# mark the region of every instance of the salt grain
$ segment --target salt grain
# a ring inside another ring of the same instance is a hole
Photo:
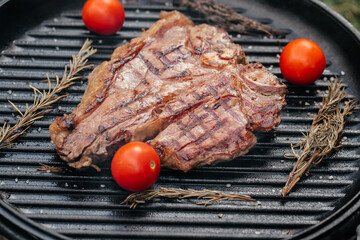
[[[280,54],[276,54],[276,58],[280,58]]]
[[[67,183],[65,183],[64,186],[67,187],[70,185]]]
[[[241,38],[241,34],[237,34],[237,38]]]
[[[18,178],[15,178],[15,183],[18,183]]]
[[[10,95],[12,95],[12,90],[8,90],[7,93]]]
[[[248,49],[252,49],[253,48],[250,44],[250,46],[248,46]]]
[[[61,49],[57,46],[55,49],[57,50],[55,51],[59,51]]]
[[[224,217],[223,216],[223,214],[219,213],[218,216],[220,218]]]
[[[230,188],[231,186],[231,184],[229,183],[225,185],[227,186],[225,187]]]
[[[345,75],[345,72],[343,71],[340,72],[341,75]]]
[[[260,235],[262,233],[258,231],[255,231],[256,236],[257,235]]]
[[[281,159],[281,163],[284,163],[286,161],[282,160]]]
[[[137,8],[135,12],[137,13],[140,13],[140,10],[138,9]]]
[[[28,180],[27,179],[25,183],[28,184],[31,182]]]
[[[329,180],[333,180],[335,178],[333,176],[329,176],[328,178]]]
[[[97,43],[102,44],[103,42],[103,40],[101,39],[97,41],[99,42]]]
[[[318,178],[323,179],[323,177],[321,176]]]
[[[105,188],[107,186],[103,184],[100,185],[101,188]]]

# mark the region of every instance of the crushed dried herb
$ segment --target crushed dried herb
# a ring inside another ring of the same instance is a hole
[[[47,79],[49,86],[49,90],[42,92],[33,86],[30,85],[34,92],[35,96],[32,105],[26,104],[26,109],[24,113],[10,101],[9,102],[18,112],[21,116],[18,119],[15,125],[11,126],[8,122],[4,122],[3,126],[0,130],[0,149],[3,148],[12,146],[14,140],[25,133],[34,121],[43,118],[44,115],[52,111],[52,104],[67,96],[68,94],[58,95],[61,91],[69,87],[75,83],[74,81],[80,78],[77,74],[83,70],[92,67],[92,65],[87,65],[88,58],[97,51],[91,47],[91,40],[86,40],[77,55],[72,57],[72,61],[69,62],[69,71],[67,65],[65,65],[65,69],[61,80],[56,74],[55,79],[55,86],[52,88],[50,79],[47,75]]]
[[[152,199],[161,197],[172,198],[177,198],[181,199],[194,197],[198,199],[208,199],[205,201],[197,203],[199,205],[207,205],[207,204],[225,200],[242,201],[254,201],[256,200],[247,195],[231,193],[231,194],[220,192],[222,191],[210,190],[206,189],[200,190],[189,189],[173,188],[165,188],[161,187],[157,189],[151,189],[143,191],[130,194],[121,204],[130,204],[130,208],[136,208],[137,204],[144,203]]]
[[[290,174],[286,184],[282,190],[282,195],[286,196],[294,186],[300,179],[304,172],[308,172],[311,166],[320,162],[331,155],[336,150],[338,150],[342,147],[341,142],[343,129],[345,122],[345,118],[355,112],[355,108],[359,106],[355,100],[351,99],[341,108],[340,104],[347,96],[342,85],[342,81],[337,79],[329,83],[327,96],[323,97],[322,105],[319,110],[313,121],[309,131],[304,137],[301,142],[295,145],[291,145],[292,153],[289,157],[298,160]]]

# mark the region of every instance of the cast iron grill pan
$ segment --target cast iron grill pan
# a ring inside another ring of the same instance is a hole
[[[358,113],[349,118],[344,131],[344,149],[312,169],[310,175],[303,178],[286,198],[281,197],[280,192],[295,162],[284,157],[284,153],[290,152],[289,144],[300,141],[302,132],[306,132],[327,90],[326,80],[337,76],[344,79],[346,88],[352,79],[356,78],[346,66],[335,65],[336,59],[328,59],[327,69],[315,84],[300,87],[288,84],[287,106],[283,110],[281,123],[276,130],[266,133],[257,133],[258,143],[248,154],[227,163],[195,169],[186,174],[162,168],[159,180],[154,187],[209,189],[248,194],[257,199],[256,203],[225,201],[206,206],[196,205],[200,200],[194,199],[156,199],[133,210],[119,203],[130,193],[120,189],[112,179],[108,163],[103,164],[100,174],[94,171],[80,172],[70,169],[59,159],[50,140],[48,127],[56,117],[72,111],[79,102],[86,87],[86,75],[67,91],[70,95],[55,105],[55,110],[34,124],[26,135],[20,138],[15,146],[2,150],[0,154],[0,184],[2,213],[9,221],[18,222],[20,228],[40,238],[72,238],[81,239],[124,238],[157,239],[168,238],[259,239],[295,238],[308,233],[309,229],[320,228],[326,219],[331,221],[337,211],[357,195],[359,189],[355,186],[359,178],[359,118]],[[204,22],[204,18],[191,12],[186,8],[170,4],[145,3],[126,6],[126,19],[123,29],[114,36],[104,37],[91,33],[85,28],[81,19],[81,1],[76,8],[65,10],[28,30],[4,49],[0,56],[0,122],[15,123],[18,115],[7,101],[11,100],[23,111],[26,103],[31,103],[34,95],[28,84],[47,91],[48,84],[42,81],[48,73],[52,78],[56,74],[61,76],[65,65],[73,54],[77,53],[86,38],[93,39],[93,46],[99,50],[89,61],[96,65],[109,59],[114,49],[140,34],[142,28],[147,28],[156,21],[160,10],[179,10],[199,24]],[[298,36],[291,26],[269,18],[275,14],[260,15],[268,6],[246,1],[237,10],[264,23],[286,30],[289,34],[284,38],[278,39],[261,36],[230,33],[233,40],[244,48],[249,61],[261,62],[281,79],[278,63],[282,47]],[[39,163],[65,168],[61,173],[38,172]],[[359,97],[355,89],[350,89],[350,97]],[[325,53],[332,51],[325,47]]]

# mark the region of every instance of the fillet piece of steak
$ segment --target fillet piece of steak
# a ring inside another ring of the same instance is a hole
[[[127,141],[148,141],[159,153],[163,166],[186,171],[193,167],[212,163],[218,160],[228,160],[246,153],[257,141],[251,130],[271,130],[279,123],[281,110],[285,103],[286,88],[278,79],[259,63],[245,65],[245,56],[241,47],[233,43],[225,31],[205,24],[194,26],[193,22],[177,11],[169,12],[161,11],[159,20],[146,31],[129,43],[116,49],[109,62],[104,62],[93,70],[88,79],[88,85],[80,104],[71,114],[58,117],[50,126],[51,138],[60,157],[73,167],[80,169],[92,166],[98,169],[97,164],[112,156],[117,149]]]

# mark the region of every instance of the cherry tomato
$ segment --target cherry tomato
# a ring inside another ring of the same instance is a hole
[[[286,45],[282,52],[280,56],[280,68],[281,72],[285,79],[292,83],[297,84],[303,85],[311,83],[318,79],[324,71],[326,64],[326,59],[324,54],[320,47],[314,42],[310,40],[306,39],[298,39],[292,41]]]
[[[147,189],[155,183],[159,176],[160,170],[160,161],[159,157],[154,149],[149,145],[145,143],[141,142],[130,142],[119,148],[112,159],[111,168],[112,175],[117,184],[123,188],[130,191],[139,191]]]
[[[121,28],[124,22],[125,16],[124,8],[121,3],[117,0],[88,0],[85,4],[82,11],[82,18],[84,23],[88,29],[99,34],[104,35],[112,35]]]

